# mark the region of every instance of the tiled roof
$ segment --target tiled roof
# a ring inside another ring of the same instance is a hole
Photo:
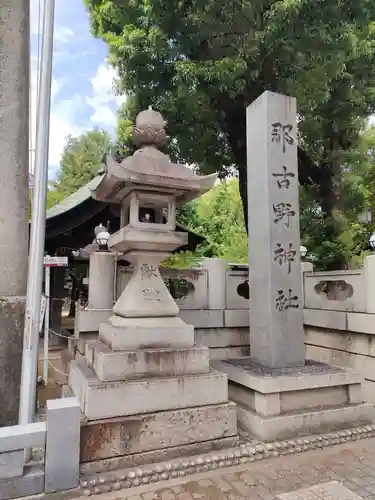
[[[102,176],[97,176],[85,185],[83,186],[63,200],[48,210],[47,209],[46,218],[49,219],[62,214],[72,209],[86,200],[91,197],[91,191],[95,189],[101,180]]]

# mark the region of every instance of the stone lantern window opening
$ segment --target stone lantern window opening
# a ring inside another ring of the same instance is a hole
[[[175,195],[168,193],[160,193],[152,191],[135,189],[126,196],[122,203],[121,214],[121,227],[167,231],[174,231],[176,227],[175,216],[176,208]]]

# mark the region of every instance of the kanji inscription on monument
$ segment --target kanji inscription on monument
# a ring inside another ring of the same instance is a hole
[[[249,257],[251,288],[250,301],[250,339],[251,355],[255,361],[267,366],[279,368],[304,365],[303,303],[301,287],[299,217],[299,192],[297,158],[296,102],[294,98],[266,91],[247,108],[248,202],[249,232]]]

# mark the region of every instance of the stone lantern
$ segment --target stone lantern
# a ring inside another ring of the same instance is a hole
[[[238,442],[236,409],[233,403],[228,402],[227,376],[210,368],[208,347],[194,345],[194,327],[185,323],[178,317],[179,309],[159,273],[159,264],[175,249],[187,243],[187,234],[175,231],[175,208],[210,189],[216,180],[216,175],[198,176],[189,168],[175,164],[158,149],[166,142],[165,123],[160,114],[151,109],[138,114],[133,134],[133,140],[139,149],[120,164],[108,157],[104,175],[93,195],[99,201],[121,204],[121,229],[108,239],[108,249],[122,254],[133,266],[133,274],[113,309],[113,315],[99,326],[99,341],[87,342],[85,355],[76,357],[70,366],[69,386],[80,402],[85,421],[81,429],[81,461],[88,461],[123,456],[122,465],[154,461],[233,446]]]
[[[109,238],[108,247],[117,253],[121,253],[126,260],[132,263],[134,270],[133,275],[113,309],[114,314],[107,325],[102,327],[102,333],[107,338],[118,334],[117,327],[126,328],[127,335],[133,334],[127,329],[136,326],[137,335],[141,335],[141,328],[145,327],[147,331],[142,330],[145,336],[145,346],[168,346],[171,342],[168,331],[173,327],[173,343],[192,345],[193,327],[185,324],[177,317],[179,310],[159,273],[159,263],[164,260],[177,248],[187,244],[188,233],[175,232],[176,207],[194,198],[211,189],[216,179],[216,174],[205,176],[198,176],[188,167],[171,163],[170,158],[158,149],[166,143],[165,121],[159,112],[149,109],[138,114],[133,132],[133,140],[139,149],[120,164],[108,157],[106,162],[105,175],[95,191],[95,199],[108,203],[117,203],[121,205],[121,229]],[[136,323],[132,319],[137,318]]]

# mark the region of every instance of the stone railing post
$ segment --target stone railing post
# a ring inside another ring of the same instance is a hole
[[[371,313],[375,313],[375,254],[371,254],[364,259],[363,276],[364,282],[365,298],[366,302],[365,307],[366,312]]]
[[[88,309],[112,309],[114,302],[114,287],[115,265],[115,254],[110,252],[102,252],[95,252],[90,255],[89,274]]]
[[[303,305],[305,305],[305,273],[314,271],[314,267],[312,263],[311,262],[301,261],[301,288],[303,301]]]
[[[203,268],[207,270],[208,274],[208,309],[219,310],[224,310],[226,307],[226,274],[228,263],[226,260],[215,258],[208,259],[205,259],[202,263]]]
[[[49,493],[76,488],[79,483],[79,465],[80,443],[80,406],[77,398],[62,398],[47,401],[47,429],[45,459],[45,493]]]

